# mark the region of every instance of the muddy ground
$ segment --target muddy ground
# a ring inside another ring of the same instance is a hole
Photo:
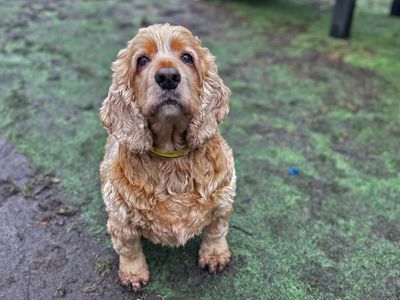
[[[97,242],[86,232],[84,222],[79,218],[78,208],[73,206],[65,200],[65,196],[57,187],[58,179],[49,175],[45,176],[34,171],[28,159],[20,153],[5,139],[0,139],[0,148],[0,263],[2,267],[0,271],[0,299],[48,299],[62,297],[69,299],[121,299],[130,293],[120,287],[116,279],[115,256],[112,251],[103,244]]]
[[[325,0],[217,1],[142,0],[132,1],[38,1],[0,1],[0,264],[0,299],[147,299],[392,299],[400,299],[400,143],[400,108],[398,104],[400,69],[398,58],[400,21],[387,15],[390,0],[358,0],[351,41],[329,39],[330,1]],[[208,275],[197,268],[198,237],[182,248],[161,247],[142,241],[151,274],[151,282],[139,295],[133,295],[119,285],[116,274],[117,260],[105,229],[105,214],[99,191],[98,166],[103,154],[106,134],[99,124],[98,110],[110,84],[110,65],[117,53],[140,27],[160,22],[184,25],[197,34],[216,56],[221,76],[232,90],[231,111],[221,130],[234,151],[238,182],[238,191],[228,239],[234,257],[231,266],[219,276]]]

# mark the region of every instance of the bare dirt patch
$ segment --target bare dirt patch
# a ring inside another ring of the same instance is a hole
[[[44,175],[34,171],[28,159],[17,151],[8,141],[0,138],[0,265],[0,299],[49,299],[53,297],[63,297],[67,299],[93,299],[100,296],[104,299],[122,299],[130,294],[117,283],[116,268],[117,264],[112,250],[104,246],[104,242],[95,241],[85,231],[85,225],[78,215],[78,208],[66,202],[64,196],[57,186],[58,179],[49,175]]]

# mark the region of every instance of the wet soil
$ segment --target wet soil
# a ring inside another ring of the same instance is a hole
[[[74,206],[67,202],[61,190],[57,186],[58,180],[55,176],[41,174],[33,169],[28,159],[20,153],[6,139],[0,139],[0,266],[0,299],[48,299],[60,297],[67,299],[123,299],[131,297],[130,293],[119,285],[116,273],[117,259],[112,249],[106,247],[104,242],[94,240],[85,230],[85,225],[79,216],[79,207]],[[157,296],[152,294],[153,300]]]

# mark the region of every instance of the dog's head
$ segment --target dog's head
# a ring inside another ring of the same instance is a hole
[[[123,144],[135,152],[143,152],[151,149],[153,142],[148,119],[157,118],[164,118],[185,117],[189,121],[185,132],[187,145],[192,148],[196,148],[214,135],[218,125],[229,111],[228,103],[230,92],[218,74],[214,56],[206,48],[202,47],[199,39],[193,36],[191,32],[182,26],[160,25],[156,24],[139,30],[138,34],[118,54],[117,60],[112,64],[113,77],[108,96],[104,101],[100,111],[100,117],[102,125]]]

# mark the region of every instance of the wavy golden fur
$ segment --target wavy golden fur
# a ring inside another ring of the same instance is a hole
[[[140,243],[140,236],[164,245],[184,245],[191,237],[201,234],[203,239],[199,254],[199,265],[213,273],[224,268],[232,256],[226,240],[229,218],[231,213],[236,181],[232,151],[219,133],[218,126],[229,111],[229,91],[218,74],[214,56],[202,46],[200,40],[184,27],[165,24],[140,29],[138,33],[118,55],[117,60],[112,64],[113,76],[109,92],[100,110],[101,125],[108,130],[109,135],[105,149],[105,156],[100,166],[102,193],[108,215],[108,229],[115,249],[120,256],[119,277],[123,284],[132,286],[134,292],[149,281],[149,273]],[[165,90],[155,80],[156,73],[163,68],[173,69],[180,74],[179,84],[176,88]],[[178,158],[166,158],[154,156],[150,151],[154,146],[167,153],[190,148],[190,153]]]

